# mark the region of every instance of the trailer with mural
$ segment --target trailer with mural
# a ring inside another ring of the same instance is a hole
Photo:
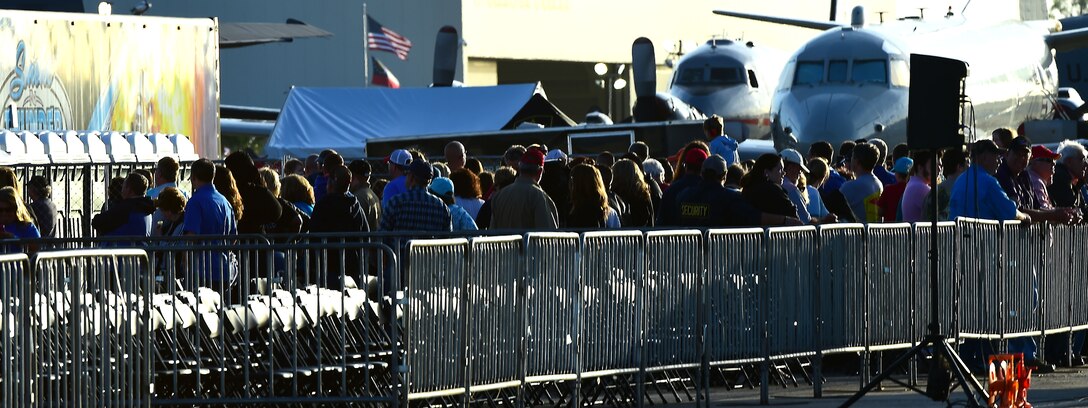
[[[219,133],[219,67],[218,21],[208,18],[166,18],[142,16],[39,12],[0,10],[0,95],[4,129],[13,131],[46,132],[82,131],[186,135],[201,157],[218,158],[220,154]]]

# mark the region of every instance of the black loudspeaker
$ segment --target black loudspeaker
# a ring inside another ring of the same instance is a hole
[[[907,144],[912,149],[937,149],[962,146],[965,138],[960,131],[960,95],[962,82],[967,75],[967,64],[963,61],[921,54],[910,54],[910,85],[908,101],[907,134]]]

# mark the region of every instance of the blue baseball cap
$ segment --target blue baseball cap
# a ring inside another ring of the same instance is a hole
[[[895,161],[892,171],[893,173],[902,174],[904,175],[909,174],[910,170],[913,165],[913,160],[908,157],[901,157]]]

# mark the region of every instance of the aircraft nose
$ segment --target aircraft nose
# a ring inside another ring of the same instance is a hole
[[[865,126],[863,118],[868,117],[864,113],[867,109],[862,99],[856,95],[839,93],[813,95],[790,106],[785,105],[780,113],[783,129],[789,127],[789,134],[779,143],[785,147],[804,148],[817,141],[827,141],[836,146],[843,141],[867,137],[872,130],[870,127]]]

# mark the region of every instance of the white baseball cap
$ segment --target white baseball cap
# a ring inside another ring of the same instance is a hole
[[[567,156],[562,150],[558,149],[553,149],[549,151],[545,157],[545,162],[556,161],[563,161],[567,160]]]
[[[780,152],[780,157],[785,161],[791,163],[798,164],[805,173],[809,173],[810,172],[806,165],[804,164],[804,160],[800,153],[796,150],[791,148],[792,149],[786,149]]]
[[[410,153],[406,150],[402,149],[394,150],[386,160],[388,163],[392,163],[401,166],[406,166],[410,165],[412,161],[412,157]]]

